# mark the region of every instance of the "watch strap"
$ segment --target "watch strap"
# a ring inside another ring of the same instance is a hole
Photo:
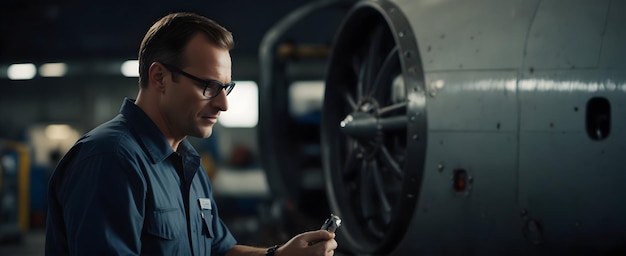
[[[281,246],[279,245],[275,245],[267,249],[266,253],[264,254],[267,256],[273,256],[275,255],[275,251]]]

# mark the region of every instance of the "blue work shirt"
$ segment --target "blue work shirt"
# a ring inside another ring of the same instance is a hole
[[[186,139],[181,143],[175,152],[157,127],[145,113],[129,99],[125,99],[119,115],[84,135],[61,160],[52,175],[49,184],[46,241],[46,255],[225,255],[237,242],[219,217],[210,182],[197,153]]]

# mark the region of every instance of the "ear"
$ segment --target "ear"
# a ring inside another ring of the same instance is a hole
[[[157,62],[154,62],[150,65],[148,74],[149,80],[149,86],[156,86],[159,90],[163,90],[165,87],[165,76],[164,74],[166,70],[165,69],[163,65]]]

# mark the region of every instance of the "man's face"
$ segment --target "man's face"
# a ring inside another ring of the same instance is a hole
[[[200,83],[180,74],[176,74],[177,81],[172,80],[171,75],[175,73],[170,71],[170,77],[166,79],[166,89],[161,97],[160,110],[165,119],[169,135],[174,138],[178,139],[188,136],[204,138],[209,137],[221,111],[226,111],[228,107],[225,91],[221,90],[217,96],[210,99],[204,96]],[[198,33],[190,40],[184,52],[184,66],[179,68],[188,73],[204,80],[216,80],[225,84],[231,81],[231,58],[228,50],[219,48],[209,42],[204,34]]]

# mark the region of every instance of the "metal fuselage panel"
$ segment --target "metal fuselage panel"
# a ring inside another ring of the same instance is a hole
[[[610,252],[622,250],[626,239],[626,208],[620,192],[626,176],[621,164],[626,152],[626,105],[626,30],[622,29],[626,21],[626,3],[622,1],[520,0],[426,1],[392,1],[409,20],[421,57],[426,88],[427,134],[426,157],[418,203],[406,235],[392,255],[407,255],[422,252],[436,255],[457,254],[526,254],[536,252],[569,252],[573,253]],[[610,106],[610,133],[602,139],[591,139],[587,126],[590,100],[594,98],[606,99]],[[467,188],[458,192],[452,187],[456,170],[465,170],[470,178]]]

